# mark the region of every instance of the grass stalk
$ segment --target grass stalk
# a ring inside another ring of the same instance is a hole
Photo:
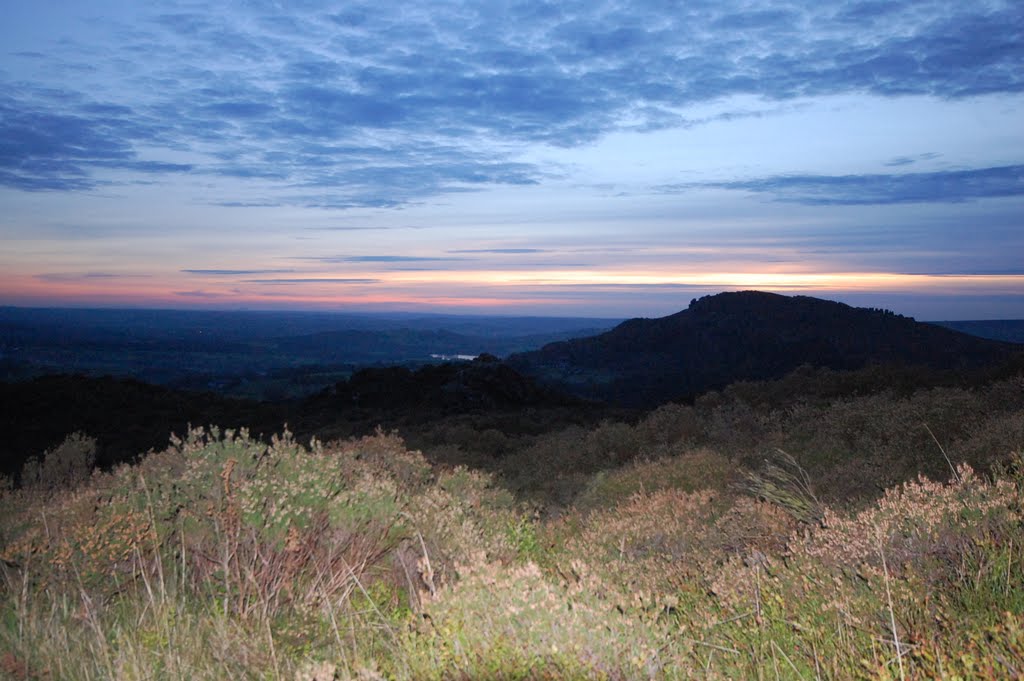
[[[944,448],[935,435],[927,423],[922,423],[923,426],[929,434],[939,449],[953,474],[954,479],[959,483],[963,482],[961,475],[952,462]]]
[[[272,662],[273,663],[275,679],[280,681],[281,675],[280,666],[274,641],[274,638],[269,619],[265,619],[264,621]]]
[[[734,648],[727,647],[691,638],[685,638],[681,640],[685,640],[694,644],[707,647],[717,651],[730,653],[736,655],[741,655],[740,651]]]
[[[903,655],[896,624],[894,609],[890,585],[890,579],[881,534],[880,530],[876,527],[876,537],[878,549],[882,563],[884,580],[890,625],[894,644],[896,651],[896,655],[901,681],[905,681],[906,677],[903,660]]]
[[[790,658],[778,645],[773,639],[770,643],[793,671],[797,678],[802,678],[802,676]]]

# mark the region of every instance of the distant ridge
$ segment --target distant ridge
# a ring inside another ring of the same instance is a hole
[[[955,321],[935,321],[934,324],[982,338],[1024,344],[1024,320],[959,320]]]
[[[724,293],[693,300],[688,309],[659,319],[632,319],[601,335],[549,344],[540,350],[514,355],[507,361],[515,368],[581,396],[637,407],[649,407],[671,400],[692,397],[739,380],[763,380],[779,378],[803,364],[846,371],[873,364],[919,366],[935,369],[970,369],[998,363],[1023,350],[1017,345],[983,339],[881,310],[852,307],[842,303],[803,296],[790,296],[754,291]]]

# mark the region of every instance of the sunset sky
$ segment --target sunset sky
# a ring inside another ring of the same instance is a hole
[[[686,307],[691,298],[724,290],[755,289],[814,295],[930,319],[1024,318],[1024,4],[1019,0],[780,2],[634,0],[430,2],[165,2],[40,0],[6,3],[0,25],[0,305],[395,310],[617,317],[666,315]]]

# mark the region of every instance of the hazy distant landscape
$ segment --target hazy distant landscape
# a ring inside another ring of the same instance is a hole
[[[1018,343],[1024,343],[1024,320],[980,320],[976,321],[966,320],[944,321],[935,323],[957,331],[988,339]]]
[[[282,399],[309,395],[348,377],[357,367],[399,365],[418,366],[437,361],[432,355],[505,355],[539,348],[550,342],[593,334],[613,327],[619,320],[575,318],[459,316],[419,314],[373,314],[135,310],[0,308],[0,380],[14,380],[56,373],[80,373],[93,376],[129,377],[171,387],[259,399]]]
[[[421,366],[461,355],[467,359],[486,353],[501,357],[536,350],[550,343],[596,335],[617,325],[622,320],[585,318],[317,313],[23,308],[0,307],[0,380],[9,381],[60,373],[131,378],[179,389],[216,392],[227,396],[271,400],[308,396],[349,377],[359,367],[395,365]],[[980,338],[1024,343],[1024,321],[1018,320],[933,322]]]
[[[813,298],[746,292],[694,299],[686,310],[664,318],[628,320],[415,315],[0,308],[0,422],[9,434],[0,444],[0,472],[16,477],[27,459],[55,446],[69,433],[80,431],[98,439],[97,463],[106,468],[166,444],[168,435],[202,423],[247,428],[266,437],[287,425],[302,438],[345,438],[397,427],[418,443],[419,433],[460,418],[500,421],[504,436],[623,418],[631,419],[667,403],[692,403],[710,393],[749,381],[777,380],[804,372],[868,370],[860,389],[839,380],[837,391],[911,390],[935,386],[976,385],[1014,373],[1021,346],[981,335],[1013,338],[1024,322],[951,322],[976,327],[982,335],[955,334],[940,324],[922,324],[886,311],[861,309]],[[462,354],[486,359],[438,360],[434,355]]]
[[[0,445],[0,471],[17,480],[25,461],[55,447],[70,433],[82,432],[96,440],[95,464],[107,468],[164,446],[170,433],[205,424],[248,429],[265,438],[287,426],[303,440],[362,437],[380,428],[397,429],[417,446],[440,447],[449,463],[478,463],[475,433],[496,452],[520,448],[511,441],[568,426],[590,427],[610,419],[631,421],[667,403],[693,404],[719,391],[758,381],[797,380],[796,398],[895,391],[900,394],[937,387],[975,387],[1017,374],[1022,345],[990,338],[1015,338],[1020,321],[923,323],[882,310],[857,308],[808,297],[742,291],[694,299],[688,308],[668,317],[622,321],[599,319],[134,310],[0,308],[0,411],[7,436]],[[462,420],[468,431],[454,438],[449,429]],[[966,325],[980,334],[972,336],[946,328]],[[431,357],[437,354],[480,358],[446,361]],[[834,388],[825,388],[831,371],[837,376]]]

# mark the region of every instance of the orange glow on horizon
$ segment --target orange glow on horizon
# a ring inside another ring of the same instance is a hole
[[[532,271],[493,271],[463,272],[443,271],[389,274],[389,283],[411,286],[444,283],[468,286],[529,286],[550,287],[573,286],[683,286],[791,290],[903,291],[912,292],[933,291],[937,286],[946,289],[1005,286],[1014,293],[1024,292],[1024,275],[940,275],[869,272],[709,272],[681,273],[677,271],[651,271],[643,273],[628,271],[586,270],[536,270]]]
[[[584,270],[552,269],[467,271],[463,270],[377,271],[345,272],[345,276],[366,278],[372,282],[339,282],[336,273],[304,274],[302,282],[247,281],[243,278],[166,276],[51,279],[31,276],[0,275],[0,304],[33,305],[111,305],[201,307],[236,306],[421,306],[495,308],[530,305],[539,308],[570,305],[580,300],[580,294],[593,293],[595,302],[600,291],[628,292],[633,286],[641,297],[644,290],[658,287],[703,290],[755,289],[785,293],[852,292],[923,294],[1024,294],[1024,275],[939,275],[878,272],[702,271],[684,272],[660,268],[646,270],[593,268]]]

